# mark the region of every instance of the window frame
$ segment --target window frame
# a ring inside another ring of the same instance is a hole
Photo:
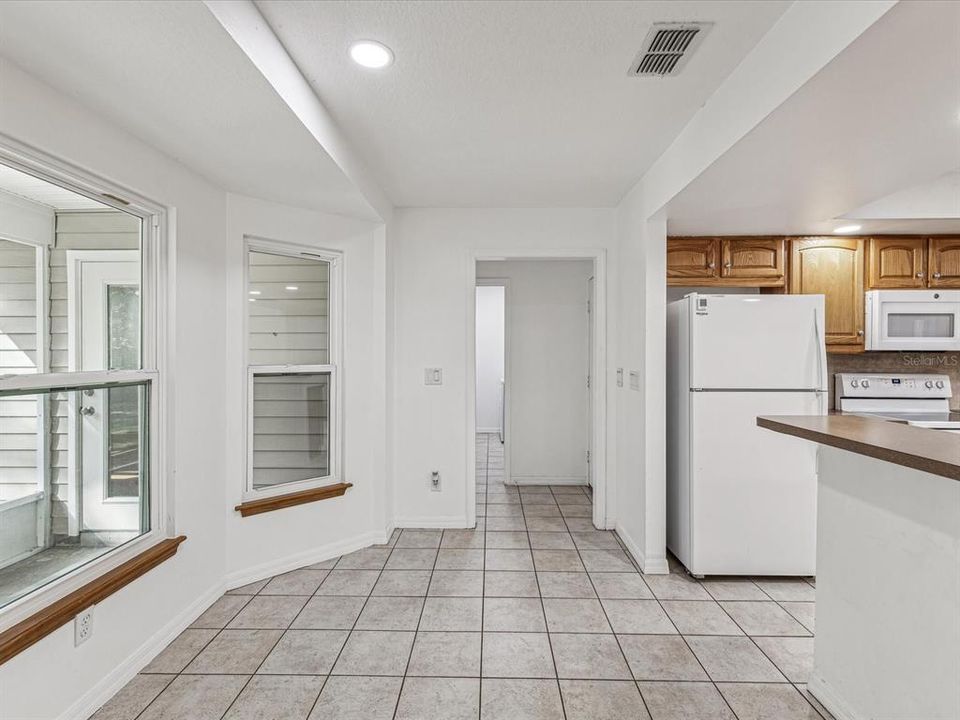
[[[173,458],[173,414],[172,341],[175,331],[171,301],[175,294],[175,233],[170,220],[172,210],[127,188],[0,134],[0,163],[87,197],[114,209],[141,218],[141,370],[41,373],[0,377],[0,390],[78,390],[127,383],[148,385],[147,440],[149,447],[148,482],[150,527],[148,531],[0,608],[0,632],[32,616],[139,555],[159,542],[175,537]],[[47,296],[45,283],[37,288],[42,304],[43,369],[48,371]],[[50,472],[45,458],[44,476]],[[50,250],[44,249],[41,254],[46,259]],[[48,272],[44,261],[44,279]]]
[[[246,466],[241,496],[243,502],[279,497],[344,482],[342,361],[343,313],[343,255],[341,251],[267,239],[253,236],[245,236],[244,243],[242,297],[243,308],[243,357],[246,374],[245,391],[245,440]],[[326,364],[254,364],[250,358],[250,314],[249,309],[250,255],[255,252],[329,263],[327,308],[328,320],[328,355]],[[253,487],[254,425],[253,413],[254,381],[257,376],[279,374],[330,374],[329,407],[329,475],[278,484],[267,488],[257,489]]]

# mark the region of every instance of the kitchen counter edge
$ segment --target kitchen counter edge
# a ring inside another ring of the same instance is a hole
[[[847,414],[832,414],[820,416],[759,416],[756,424],[763,428],[830,446],[924,472],[960,481],[960,435],[941,431],[914,427],[905,424]]]

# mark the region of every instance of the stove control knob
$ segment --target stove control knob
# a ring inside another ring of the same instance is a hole
[[[938,390],[939,389],[943,389],[944,387],[944,383],[942,380],[938,380],[935,384]]]
[[[868,388],[869,386],[869,380],[867,379],[863,379],[861,382],[861,386],[864,388]]]
[[[934,386],[934,382],[930,380],[926,380],[928,381],[925,381],[925,387],[929,389],[933,388]]]
[[[851,387],[855,388],[859,386],[859,381],[856,379],[852,379],[850,382]]]

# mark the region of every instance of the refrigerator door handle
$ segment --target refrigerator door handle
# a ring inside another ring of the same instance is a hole
[[[819,311],[814,307],[814,332],[816,344],[817,360],[818,369],[817,378],[817,384],[819,389],[825,389],[827,386],[827,382],[825,370],[825,341],[821,339],[819,319]]]

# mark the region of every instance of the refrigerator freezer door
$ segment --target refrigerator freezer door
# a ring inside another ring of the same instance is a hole
[[[707,389],[758,389],[769,390],[826,389],[826,361],[824,340],[823,297],[819,295],[770,296],[750,295],[730,295],[720,296],[696,295],[691,297],[690,313],[691,335],[691,387]]]
[[[759,428],[755,423],[758,415],[795,415],[822,414],[827,395],[813,392],[732,392],[726,393],[692,392],[691,396],[690,489],[690,572],[707,575],[786,575],[807,576],[815,574],[816,496],[816,444]]]

